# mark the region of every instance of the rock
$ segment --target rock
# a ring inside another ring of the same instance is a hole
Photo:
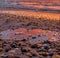
[[[10,50],[9,53],[11,53],[15,54],[15,50]]]
[[[1,38],[0,41],[3,41]],[[0,33],[0,35],[1,35],[1,34]]]
[[[15,55],[11,53],[8,54],[9,58],[15,58]]]
[[[15,40],[15,42],[19,43],[21,41],[19,40]]]
[[[8,58],[8,54],[7,56],[4,52],[3,54],[0,54],[0,57],[3,58]]]
[[[38,53],[36,52],[37,51],[32,49],[30,52],[31,52],[32,56],[38,56]]]
[[[53,55],[52,58],[60,58],[60,55]]]
[[[16,48],[17,46],[18,45],[14,42],[9,45],[13,48]]]
[[[22,42],[21,43],[20,42],[21,46],[27,46],[27,44]]]
[[[0,52],[1,52],[5,49],[2,48],[0,48]]]
[[[60,55],[60,51],[59,50],[58,55]]]
[[[31,48],[36,48],[36,45],[33,44],[32,46],[31,44]]]
[[[41,54],[45,57],[47,57],[49,55],[45,52],[44,52]]]
[[[31,49],[28,47],[21,47],[22,54],[23,53],[25,53],[30,51]]]
[[[53,53],[49,53],[49,57],[50,55],[51,57],[55,54]]]
[[[35,35],[33,38],[32,36],[32,39],[36,39]]]
[[[10,58],[7,56],[3,56],[0,58]]]
[[[29,58],[29,56],[23,55],[24,54],[20,55],[20,58]]]
[[[48,50],[49,48],[48,44],[45,44],[43,45],[44,49]]]
[[[40,48],[41,46],[41,44],[35,43],[36,44],[32,44],[31,47],[32,48]]]
[[[38,35],[38,37],[41,37],[41,35]]]
[[[32,54],[28,52],[29,53],[24,54],[27,56],[32,57]]]
[[[24,38],[20,41],[27,41],[27,38]]]
[[[7,56],[1,56],[1,58],[10,58]]]
[[[44,44],[50,44],[52,43],[48,40],[44,41]]]
[[[11,51],[11,49],[10,45],[7,44],[4,48],[5,52],[8,52],[10,49]]]
[[[19,48],[15,48],[15,55],[20,55],[21,53],[21,49]]]
[[[39,48],[41,47],[41,44],[36,44],[36,47]]]

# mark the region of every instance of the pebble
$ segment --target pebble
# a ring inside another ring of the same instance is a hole
[[[21,40],[13,40],[9,42],[9,41],[6,41],[5,43],[4,40],[2,41],[0,43],[3,43],[3,44],[0,44],[0,45],[3,45],[0,47],[0,50],[1,52],[0,52],[0,58],[1,56],[5,58],[6,55],[6,58],[23,58],[24,55],[25,55],[25,57],[27,57],[27,58],[54,58],[54,57],[60,57],[55,55],[60,55],[60,49],[59,49],[60,48],[60,45],[59,44],[60,42],[58,42],[58,44],[56,42],[52,42],[50,43],[49,41],[48,42],[47,41],[45,42],[44,40],[43,42],[36,42],[36,43],[33,43],[28,40],[25,41],[21,41]],[[52,44],[51,46],[50,44]],[[3,53],[1,54],[1,53]],[[4,54],[4,53],[6,53]],[[4,43],[3,42],[4,42]],[[2,55],[3,54],[3,55]],[[22,55],[22,56],[21,56]]]

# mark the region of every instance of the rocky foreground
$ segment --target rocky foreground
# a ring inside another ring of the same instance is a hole
[[[21,28],[14,30],[10,30],[4,31],[0,33],[0,39],[1,37],[0,42],[0,57],[3,58],[60,58],[60,32],[46,30],[36,29],[31,30],[27,30],[23,28]]]
[[[60,58],[60,42],[59,41],[57,42],[52,42],[48,40],[40,42],[36,42],[34,43],[28,40],[30,39],[27,38],[26,38],[19,40],[13,40],[15,39],[10,40],[12,39],[8,40],[4,40],[0,39],[0,58]]]
[[[12,11],[12,12],[7,12],[7,13],[4,13],[4,11],[0,11],[0,12],[3,12],[3,13],[0,13],[0,32],[3,31],[10,29],[26,28],[26,29],[43,29],[43,30],[52,30],[52,31],[58,31],[59,32],[60,31],[60,16],[58,15],[57,16],[53,14],[52,15],[54,15],[54,16],[50,16],[51,14],[50,15],[47,14],[47,15],[43,13],[45,15],[47,16],[47,18],[46,17],[42,17],[42,14],[41,17],[38,18],[35,18],[36,16],[31,16],[32,17],[28,16],[29,14],[26,14],[27,16],[25,16],[23,15],[24,13],[22,13],[22,16],[20,16],[21,15],[21,12],[18,11],[18,14],[16,14],[17,12]],[[34,15],[36,14],[37,16],[38,14],[34,13]],[[57,17],[57,19],[54,18],[54,17]],[[32,13],[30,13],[31,15],[33,15]],[[48,18],[48,17],[51,17],[51,18]],[[12,13],[14,13],[13,15]],[[53,17],[53,19],[51,19]],[[58,18],[59,18],[59,21]],[[20,14],[18,15],[18,14]],[[28,13],[28,12],[27,13]],[[40,13],[41,14],[41,13]],[[15,15],[16,14],[16,15]],[[40,15],[39,15],[40,16]],[[58,17],[59,16],[59,17]]]
[[[6,14],[0,14],[0,58],[60,58],[60,23],[59,25],[60,21],[59,19],[59,21],[57,20],[51,20],[49,19],[47,20],[43,18],[40,18],[36,19],[38,18],[27,17],[21,16],[23,17],[14,15]]]

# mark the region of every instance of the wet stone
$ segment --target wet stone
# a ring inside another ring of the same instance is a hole
[[[36,39],[36,37],[32,37],[32,39]]]
[[[33,44],[32,43],[31,48],[40,48],[41,46],[41,44],[35,43],[37,44]]]
[[[21,47],[21,52],[24,53],[31,51],[30,50],[30,48],[28,47]]]
[[[27,56],[32,57],[32,54],[28,52],[29,53],[24,54]]]
[[[45,57],[49,56],[46,54],[48,53],[43,52],[42,55]]]
[[[49,53],[49,57],[50,55],[51,57],[55,54],[53,53]]]
[[[16,43],[12,43],[9,45],[13,48],[16,48],[17,46],[17,44]]]
[[[1,52],[5,49],[2,48],[0,48],[0,52]]]
[[[38,37],[41,37],[41,35],[38,35]]]
[[[31,48],[36,48],[36,45],[31,45]]]
[[[26,39],[22,39],[21,41],[27,41],[27,37]]]
[[[1,58],[10,58],[7,56],[1,56]]]
[[[60,55],[53,55],[52,58],[60,58]]]
[[[39,56],[38,55],[38,54],[36,50],[32,50],[30,51],[33,57]]]

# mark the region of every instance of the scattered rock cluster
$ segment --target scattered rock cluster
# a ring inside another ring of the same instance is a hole
[[[21,28],[34,29],[38,29],[36,28],[40,29],[49,30],[59,31],[60,29],[60,20],[55,20],[47,19],[40,17],[42,18],[37,18],[31,17],[21,16],[10,14],[6,13],[8,14],[4,13],[0,13],[0,32],[6,30],[10,29],[14,30],[20,28],[21,26]]]
[[[11,39],[13,40],[6,40],[0,39],[0,58],[60,58],[60,42],[52,42],[47,40],[42,42],[37,43],[39,42],[36,43],[35,41],[34,43],[28,40],[28,39],[17,40]]]

